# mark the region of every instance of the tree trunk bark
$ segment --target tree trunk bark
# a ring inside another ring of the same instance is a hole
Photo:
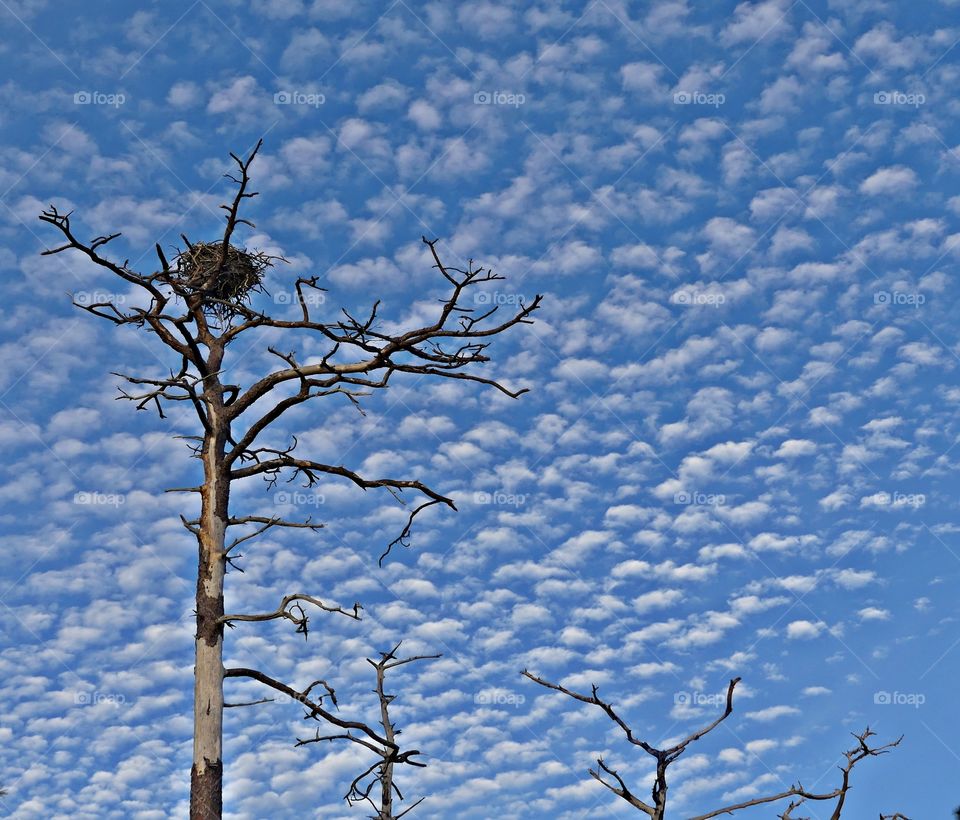
[[[385,761],[381,768],[381,797],[380,820],[394,820],[393,809],[393,783],[394,763]],[[391,742],[395,741],[395,732],[389,714],[389,697],[385,692],[385,670],[381,665],[377,670],[377,692],[380,700],[381,716],[381,722],[384,732],[384,737]]]
[[[219,820],[222,816],[222,745],[223,687],[224,670],[222,662],[223,625],[219,620],[224,613],[225,537],[228,517],[229,481],[224,465],[226,426],[219,413],[223,408],[208,405],[208,419],[211,430],[205,435],[202,453],[204,480],[198,541],[199,557],[196,596],[196,633],[193,764],[191,774],[190,820]]]

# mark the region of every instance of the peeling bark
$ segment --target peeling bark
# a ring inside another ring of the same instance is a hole
[[[224,456],[226,432],[218,395],[208,398],[208,413],[211,429],[205,438],[202,453],[204,476],[201,513],[198,536],[198,570],[196,594],[196,659],[195,666],[193,763],[191,771],[191,820],[220,819],[222,812],[222,720],[224,704],[223,684],[224,672],[222,658],[225,566],[226,562],[225,539],[228,518],[229,478],[225,475]],[[218,386],[215,382],[210,388],[215,391]]]

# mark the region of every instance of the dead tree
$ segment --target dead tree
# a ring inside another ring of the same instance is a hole
[[[315,317],[319,277],[298,277],[294,283],[296,319],[279,318],[253,308],[252,295],[260,291],[265,270],[281,259],[231,245],[237,227],[253,224],[240,215],[241,205],[258,194],[249,189],[249,169],[263,141],[244,159],[231,154],[238,171],[226,175],[238,188],[231,202],[224,204],[226,228],[215,242],[185,242],[171,264],[157,243],[158,271],[145,275],[102,255],[104,247],[121,234],[104,234],[85,242],[76,235],[70,216],[52,205],[38,217],[58,230],[66,242],[44,254],[76,251],[124,282],[139,289],[149,306],[124,309],[109,300],[74,305],[100,318],[153,335],[179,362],[166,378],[118,374],[130,386],[120,396],[135,402],[138,409],[154,406],[163,419],[165,402],[187,402],[199,420],[199,435],[187,437],[203,466],[203,483],[170,491],[200,494],[200,518],[182,522],[198,541],[193,765],[191,772],[191,819],[208,820],[221,817],[223,680],[222,641],[225,624],[286,618],[306,632],[305,603],[359,618],[359,604],[352,611],[326,606],[303,594],[285,597],[276,612],[256,616],[224,615],[224,576],[239,544],[276,526],[316,530],[323,525],[308,521],[287,521],[278,516],[235,515],[229,510],[231,482],[260,475],[272,486],[282,475],[310,487],[327,477],[341,478],[365,490],[382,487],[402,503],[404,490],[419,496],[398,536],[386,548],[381,561],[394,545],[407,545],[415,516],[430,506],[443,505],[455,510],[454,502],[418,480],[386,477],[368,478],[344,466],[298,457],[295,437],[288,448],[263,445],[260,437],[288,411],[316,398],[340,395],[360,409],[361,397],[386,387],[395,373],[467,380],[491,386],[514,399],[521,394],[473,371],[487,360],[489,340],[516,325],[530,323],[541,296],[501,320],[495,307],[478,312],[464,304],[464,296],[476,286],[504,278],[470,261],[465,270],[441,263],[435,240],[422,239],[448,292],[431,323],[391,333],[381,329],[378,300],[363,319],[346,312],[328,322]],[[319,361],[301,364],[295,353],[267,348],[282,363],[245,387],[228,381],[230,345],[249,331],[248,345],[263,328],[284,331],[293,338],[306,334],[326,348]],[[238,536],[228,543],[229,528],[246,526]],[[261,673],[245,670],[256,680]]]
[[[376,686],[373,691],[378,700],[381,734],[363,724],[360,736],[346,727],[348,732],[340,734],[322,734],[319,728],[313,738],[298,739],[297,746],[336,740],[344,740],[357,744],[374,753],[377,760],[353,779],[344,798],[349,805],[368,803],[375,812],[370,820],[396,820],[407,815],[426,798],[421,797],[399,813],[394,813],[394,795],[401,801],[405,799],[395,781],[395,766],[405,764],[421,768],[427,765],[415,759],[421,753],[415,749],[402,751],[396,741],[401,732],[390,719],[389,708],[397,696],[386,692],[385,679],[388,670],[416,661],[440,658],[440,654],[398,658],[399,642],[391,651],[380,653],[380,661],[367,659],[376,672]],[[318,720],[327,720],[324,714],[308,712],[306,717]],[[342,728],[344,722],[329,721]],[[334,692],[327,688],[332,697]]]
[[[646,802],[632,792],[621,775],[598,757],[596,769],[588,769],[590,776],[631,805],[654,820],[663,820],[666,816],[668,788],[668,767],[682,755],[689,745],[699,740],[727,719],[732,712],[734,691],[741,678],[737,677],[729,681],[723,713],[708,725],[667,748],[657,748],[636,736],[631,728],[610,704],[599,697],[598,688],[595,684],[589,696],[545,680],[525,670],[521,674],[542,686],[561,693],[581,702],[598,706],[623,732],[628,742],[644,751],[656,760],[656,768],[650,803]],[[783,820],[803,820],[792,813],[806,801],[837,801],[829,820],[839,820],[850,788],[850,775],[855,765],[866,758],[883,755],[901,743],[902,737],[882,746],[871,746],[869,740],[876,734],[867,727],[862,733],[853,735],[857,741],[857,745],[844,753],[845,762],[840,768],[841,784],[830,792],[814,792],[804,788],[799,782],[781,792],[730,805],[697,815],[689,820],[703,820],[732,814],[742,809],[785,800],[791,800],[786,809],[779,817]],[[881,816],[881,820],[909,820],[898,814]]]

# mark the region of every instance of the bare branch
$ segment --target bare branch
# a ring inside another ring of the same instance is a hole
[[[247,706],[259,705],[264,703],[275,702],[275,698],[263,698],[253,701],[237,703],[224,703],[224,708],[237,708]]]
[[[311,699],[308,694],[313,687],[323,681],[317,681],[313,683],[305,690],[301,692],[257,670],[248,668],[226,668],[224,672],[224,678],[244,677],[256,680],[276,690],[301,703],[307,710],[307,718],[322,719],[331,724],[347,730],[355,730],[365,734],[376,743],[393,748],[396,746],[363,723],[341,719],[326,709],[319,703]],[[328,686],[328,696],[331,691]]]
[[[464,272],[441,265],[441,273],[453,286],[452,292],[442,304],[439,315],[434,323],[396,335],[381,333],[373,328],[377,307],[376,303],[367,320],[361,321],[345,312],[346,320],[331,325],[311,321],[299,287],[310,280],[297,280],[303,316],[300,320],[286,321],[260,316],[233,330],[234,335],[250,325],[316,331],[339,346],[353,347],[372,355],[359,361],[333,364],[328,357],[318,363],[275,371],[254,384],[231,406],[236,417],[276,387],[290,380],[324,377],[326,388],[348,377],[385,370],[469,380],[492,386],[515,399],[526,390],[512,391],[495,381],[462,370],[470,365],[488,362],[489,358],[483,352],[487,344],[469,343],[454,351],[444,350],[439,343],[442,339],[482,339],[496,336],[517,325],[531,323],[530,317],[540,306],[543,296],[537,295],[529,306],[521,303],[515,314],[502,322],[488,326],[481,324],[496,311],[494,309],[472,317],[473,309],[464,306],[460,301],[466,289],[477,284],[503,278],[473,266]],[[400,354],[408,354],[430,364],[416,364],[394,358]],[[436,241],[424,240],[437,261]],[[456,319],[455,327],[447,324]],[[460,279],[453,275],[452,271],[459,273]]]
[[[224,175],[238,184],[238,188],[231,205],[220,205],[221,209],[227,210],[226,225],[221,244],[221,253],[219,263],[212,272],[205,287],[210,289],[223,272],[233,232],[238,224],[245,224],[254,228],[253,223],[238,216],[239,208],[244,199],[255,198],[258,192],[247,192],[249,181],[248,170],[263,143],[262,137],[257,143],[245,161],[231,152],[230,156],[238,166],[241,176],[239,180],[229,174]]]
[[[378,560],[378,565],[382,566],[384,561],[389,555],[393,547],[399,544],[405,548],[409,547],[409,538],[415,516],[425,509],[437,503],[445,503],[455,510],[456,508],[451,500],[443,498],[438,498],[430,501],[425,502],[410,512],[406,523],[400,534],[391,542],[380,556]]]
[[[831,820],[839,820],[850,785],[850,775],[855,765],[866,758],[880,756],[888,753],[903,741],[903,735],[895,741],[876,747],[871,747],[868,740],[876,734],[867,727],[862,733],[852,735],[857,741],[857,746],[843,753],[847,763],[840,767],[841,775],[841,784],[830,792],[818,793],[808,791],[799,783],[780,793],[757,798],[728,806],[691,818],[691,820],[706,820],[724,814],[729,814],[742,809],[795,797],[801,798],[792,802],[783,816],[789,817],[791,811],[799,806],[804,801],[824,801],[836,799],[838,801],[831,816]]]
[[[283,618],[289,620],[296,625],[298,634],[308,635],[308,623],[309,619],[303,607],[297,602],[302,601],[309,603],[326,612],[342,614],[355,620],[361,620],[360,612],[363,607],[358,603],[354,604],[352,611],[345,610],[338,606],[330,606],[311,596],[298,593],[284,596],[277,610],[269,613],[224,615],[219,618],[218,622],[232,627],[234,622],[238,621],[251,622],[263,622]]]
[[[652,790],[652,804],[646,804],[632,793],[619,773],[607,766],[602,758],[598,759],[598,769],[588,771],[592,777],[634,807],[656,820],[662,820],[665,816],[668,786],[667,769],[690,745],[712,731],[732,713],[734,689],[742,678],[738,677],[729,680],[724,712],[712,722],[669,748],[659,749],[636,737],[631,728],[619,715],[612,706],[598,696],[598,687],[594,685],[590,695],[582,694],[545,680],[525,670],[521,674],[548,689],[560,692],[578,701],[598,706],[619,726],[630,743],[641,748],[657,760],[655,780]],[[868,740],[876,734],[867,727],[863,732],[854,736],[858,742],[857,746],[843,754],[847,762],[841,768],[841,784],[831,791],[820,793],[808,791],[798,783],[781,792],[733,804],[698,815],[689,820],[705,820],[752,807],[794,798],[780,816],[781,820],[798,820],[791,813],[804,802],[837,800],[830,820],[839,820],[850,786],[850,775],[855,765],[864,759],[885,754],[901,743],[902,736],[895,741],[878,747],[871,746]],[[605,774],[617,781],[613,784],[604,779]],[[893,814],[889,820],[902,816]]]
[[[314,532],[322,529],[325,525],[311,523],[309,518],[304,522],[295,522],[287,521],[279,517],[246,516],[242,518],[232,518],[228,520],[227,526],[251,523],[258,523],[262,525],[252,532],[236,539],[224,550],[228,554],[240,544],[257,537],[273,527],[309,529]]]
[[[742,680],[739,676],[729,681],[724,712],[714,721],[706,727],[693,733],[684,740],[667,750],[666,751],[667,756],[671,761],[680,755],[690,743],[694,742],[710,732],[715,728],[731,714],[733,710],[733,696],[736,685]]]
[[[609,768],[601,757],[597,759],[598,770],[590,769],[589,774],[596,780],[636,808],[652,816],[654,813],[654,809],[635,796],[629,789],[616,770]],[[600,770],[611,776],[617,781],[617,786],[612,785],[604,780],[600,773]]]
[[[650,754],[656,757],[660,751],[636,737],[629,726],[615,711],[612,705],[601,700],[597,695],[598,689],[597,685],[592,687],[592,694],[588,696],[570,690],[558,684],[554,684],[531,673],[524,669],[521,674],[542,686],[557,691],[582,702],[598,706],[620,727],[629,742],[643,749]]]
[[[400,503],[404,503],[400,493],[405,489],[413,489],[430,499],[411,510],[400,534],[389,544],[379,560],[380,566],[395,545],[409,546],[409,538],[414,520],[422,511],[436,504],[443,504],[456,512],[457,508],[452,499],[439,494],[420,481],[384,478],[378,479],[367,479],[341,465],[337,466],[293,457],[290,453],[296,447],[296,438],[293,445],[285,451],[272,448],[260,448],[247,454],[247,458],[256,463],[231,470],[229,476],[233,480],[264,474],[271,486],[275,484],[280,474],[286,471],[290,472],[288,483],[302,477],[305,487],[312,487],[319,483],[319,475],[323,474],[340,476],[347,479],[362,489],[387,488]],[[264,455],[271,456],[265,460],[260,460]]]

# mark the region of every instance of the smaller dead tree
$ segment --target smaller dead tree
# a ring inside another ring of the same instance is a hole
[[[327,741],[346,740],[361,746],[374,754],[377,760],[353,779],[344,798],[348,805],[367,803],[375,810],[370,820],[400,820],[426,799],[421,797],[405,809],[395,814],[394,797],[403,802],[404,797],[396,783],[395,768],[399,763],[421,768],[427,765],[415,759],[421,752],[415,749],[402,750],[396,739],[402,733],[390,719],[389,708],[397,695],[386,693],[386,673],[391,669],[417,661],[440,658],[440,654],[398,657],[399,642],[391,651],[380,653],[380,660],[365,659],[375,669],[376,679],[375,693],[379,707],[379,730],[363,722],[342,719],[327,708],[325,701],[334,709],[339,709],[335,690],[324,680],[314,681],[301,692],[256,670],[241,668],[225,669],[225,677],[244,677],[256,680],[301,703],[307,711],[303,719],[312,719],[345,730],[336,734],[323,734],[318,727],[315,737],[297,739],[296,747]],[[286,598],[277,612],[262,616],[231,616],[231,620],[267,620],[285,616],[298,624],[296,616],[291,617],[285,606],[290,602]],[[265,698],[254,702],[230,704],[230,706],[248,706],[272,700]],[[315,689],[321,694],[311,694]]]
[[[728,685],[723,713],[707,726],[694,732],[678,743],[663,749],[657,748],[636,736],[631,728],[616,711],[612,704],[601,699],[596,685],[592,686],[590,695],[578,693],[523,670],[522,675],[542,686],[561,693],[581,702],[598,706],[623,732],[628,742],[642,749],[656,760],[656,769],[650,804],[645,802],[631,791],[619,773],[605,763],[602,757],[597,759],[597,768],[587,770],[592,777],[632,806],[655,820],[663,820],[666,816],[668,785],[667,771],[669,766],[681,756],[688,746],[712,731],[732,714],[734,690],[741,678],[731,679]],[[791,800],[784,812],[777,816],[782,820],[809,820],[793,814],[805,801],[836,801],[830,820],[839,820],[850,788],[850,775],[855,765],[866,758],[883,755],[899,745],[904,736],[881,746],[872,746],[869,739],[876,735],[868,726],[863,732],[853,735],[857,742],[855,746],[844,753],[845,763],[840,766],[841,784],[830,792],[813,792],[803,787],[799,782],[784,791],[725,806],[693,817],[689,820],[708,820],[722,815],[726,816],[747,808],[787,800]],[[891,815],[881,815],[881,820],[910,820],[898,813]]]
[[[376,686],[373,691],[377,697],[380,711],[379,722],[383,732],[382,742],[370,742],[372,731],[365,731],[366,737],[361,737],[348,731],[344,734],[322,735],[318,729],[314,738],[298,739],[297,746],[324,741],[345,740],[355,743],[374,753],[379,759],[353,779],[344,798],[350,806],[360,803],[368,803],[375,811],[370,820],[398,820],[409,813],[426,799],[422,797],[397,814],[394,808],[394,796],[401,801],[405,800],[395,780],[395,766],[402,763],[423,769],[426,764],[414,759],[420,752],[416,749],[401,751],[396,739],[401,732],[390,719],[389,708],[397,696],[386,692],[385,685],[386,671],[416,661],[440,658],[441,654],[412,656],[404,658],[396,656],[401,644],[399,642],[391,651],[380,653],[380,660],[366,659],[376,672]]]

